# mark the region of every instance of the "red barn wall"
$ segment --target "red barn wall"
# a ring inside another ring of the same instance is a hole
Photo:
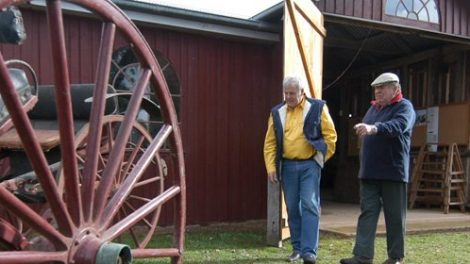
[[[269,109],[281,99],[282,64],[282,54],[279,45],[246,42],[147,27],[142,27],[143,34],[152,48],[158,50],[172,62],[180,81],[182,94],[181,115],[181,122],[187,174],[187,186],[188,224],[198,224],[220,221],[239,221],[266,218],[266,176],[263,160],[262,148]],[[67,48],[70,61],[70,76],[72,83],[83,82],[93,82],[102,24],[88,18],[65,16],[65,24]],[[16,58],[29,62],[37,72],[41,84],[52,84],[53,77],[46,20],[41,12],[26,10],[23,14],[28,37],[27,41],[21,46],[1,45],[0,49],[5,59]]]
[[[266,175],[263,162],[262,147],[270,107],[278,101],[281,95],[281,56],[274,46],[270,46],[218,39],[202,36],[150,29],[145,29],[143,32],[151,46],[157,48],[171,60],[180,78],[183,96],[181,114],[183,141],[185,150],[188,196],[188,222],[193,223],[204,223],[216,221],[238,221],[264,218],[266,214]]]

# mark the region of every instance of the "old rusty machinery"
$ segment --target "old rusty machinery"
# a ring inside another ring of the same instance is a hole
[[[58,132],[60,136],[60,167],[54,171],[49,163],[37,136],[38,132],[17,93],[4,58],[9,56],[0,52],[0,93],[25,152],[46,202],[41,209],[33,208],[4,185],[0,185],[0,205],[11,217],[2,219],[0,238],[13,245],[0,250],[0,263],[78,263],[82,264],[107,263],[130,263],[133,258],[170,257],[172,263],[181,263],[183,254],[186,206],[185,176],[182,143],[175,109],[167,84],[154,54],[143,36],[129,18],[111,0],[42,0],[44,13],[47,17],[48,36],[50,41],[50,59],[42,53],[41,60],[46,58],[54,73],[53,82],[56,104],[57,120]],[[74,96],[69,75],[71,61],[66,42],[67,33],[63,12],[68,4],[85,10],[85,14],[100,23],[102,27],[97,60],[91,100],[86,101],[91,105],[91,110],[86,124],[77,129],[73,104]],[[132,49],[138,59],[139,74],[131,95],[127,94],[127,101],[124,111],[108,113],[106,109],[109,102],[110,69],[112,65],[112,56],[118,38]],[[158,248],[151,240],[161,218],[162,206],[168,204],[173,218],[169,220],[174,227],[172,247]],[[160,119],[157,126],[142,123],[137,119],[143,100],[158,100]],[[30,1],[0,0],[0,8],[4,9],[13,5],[22,8],[29,5]]]

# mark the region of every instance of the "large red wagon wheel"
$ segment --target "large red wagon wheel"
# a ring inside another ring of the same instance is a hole
[[[175,110],[168,88],[157,61],[144,38],[130,19],[109,0],[71,0],[67,1],[51,0],[46,2],[57,105],[58,120],[60,129],[63,181],[63,193],[58,187],[36,138],[30,120],[22,107],[11,80],[2,54],[0,54],[0,91],[33,168],[44,191],[54,221],[49,221],[34,211],[5,188],[0,185],[0,204],[28,225],[51,245],[52,250],[18,251],[0,251],[0,263],[114,263],[129,260],[128,246],[115,243],[120,237],[140,235],[132,229],[140,223],[147,223],[147,227],[153,230],[157,224],[159,212],[163,204],[172,201],[175,209],[174,226],[174,245],[170,248],[153,248],[149,242],[149,236],[136,239],[132,249],[132,257],[153,257],[170,256],[173,264],[182,262],[186,206],[185,191],[184,165],[181,138]],[[102,21],[102,32],[95,78],[95,87],[87,136],[84,153],[85,160],[79,161],[77,157],[68,68],[69,64],[66,47],[62,10],[62,2],[69,2],[83,7]],[[124,115],[119,121],[119,129],[113,137],[113,144],[106,156],[106,162],[100,164],[100,157],[103,153],[102,139],[105,116],[106,95],[115,36],[119,32],[137,54],[142,71]],[[164,124],[154,138],[140,137],[140,141],[147,141],[148,145],[137,152],[128,149],[135,127],[136,117],[148,86],[152,87],[161,109]],[[158,153],[165,141],[170,148],[175,168],[162,189],[144,197],[136,207],[131,201],[134,193],[146,180],[145,176],[154,162],[161,164]],[[0,8],[29,2],[14,0],[0,0]],[[125,162],[136,152],[138,157],[130,163]],[[134,211],[127,210],[122,214],[125,207],[134,206]],[[123,179],[116,184],[117,177]]]

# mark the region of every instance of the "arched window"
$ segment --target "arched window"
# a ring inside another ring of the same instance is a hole
[[[130,47],[122,47],[113,52],[112,59],[112,64],[110,76],[110,85],[119,92],[132,92],[141,73],[141,69],[136,56],[132,48]],[[177,76],[176,72],[171,63],[163,54],[158,51],[154,51],[156,57],[159,63],[171,94],[177,115],[180,122],[180,110],[181,94],[179,78]],[[137,117],[140,122],[148,124],[148,128],[153,134],[157,133],[163,124],[160,110],[150,113],[144,110],[141,110]],[[148,87],[145,97],[152,101],[157,105],[159,105],[159,101],[151,91],[153,90]],[[121,103],[122,106],[126,107],[126,103]]]
[[[389,15],[422,22],[434,23],[439,24],[439,17],[437,5],[435,0],[387,0],[385,8],[385,14]]]

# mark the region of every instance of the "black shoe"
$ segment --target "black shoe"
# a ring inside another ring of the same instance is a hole
[[[404,260],[402,259],[394,259],[388,258],[387,260],[382,263],[383,264],[404,264]]]
[[[301,256],[300,257],[300,252],[296,251],[293,251],[291,255],[288,257],[288,261],[291,262],[293,262],[299,260]]]
[[[373,260],[370,258],[359,256],[355,256],[351,258],[345,258],[340,260],[340,263],[343,264],[373,264]]]
[[[303,256],[303,263],[306,264],[314,264],[316,263],[316,259],[314,255],[308,253]]]

